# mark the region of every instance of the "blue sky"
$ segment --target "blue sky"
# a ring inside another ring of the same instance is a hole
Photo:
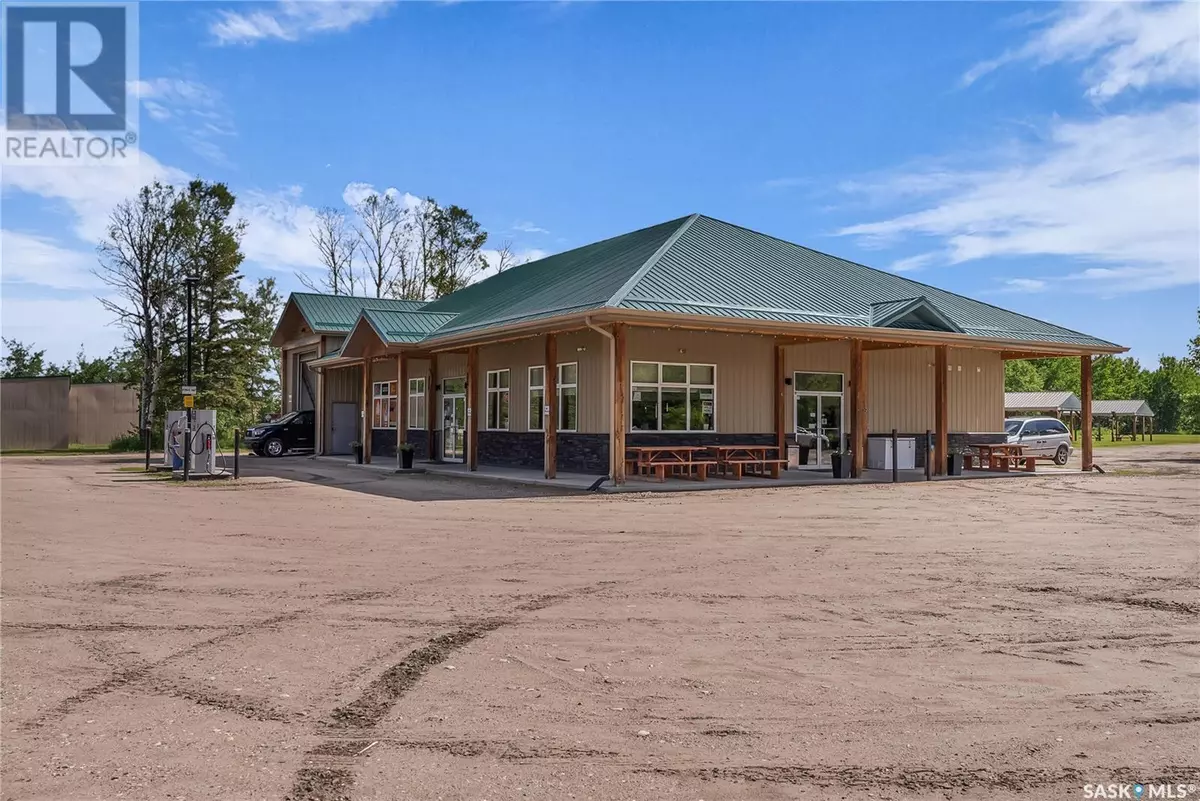
[[[12,168],[3,175],[3,335],[35,343],[61,362],[84,344],[89,354],[104,353],[121,340],[95,298],[94,249],[112,205],[154,176],[178,182],[194,174],[231,185],[246,221],[247,276],[275,275],[284,291],[301,288],[294,274],[318,266],[308,233],[316,207],[343,205],[375,187],[469,207],[491,234],[491,247],[506,241],[531,258],[693,212],[701,212],[1128,345],[1143,362],[1182,352],[1195,331],[1200,263],[1200,139],[1196,82],[1200,69],[1200,5],[945,3],[396,3],[330,2],[144,2],[140,7],[141,166],[136,170]]]

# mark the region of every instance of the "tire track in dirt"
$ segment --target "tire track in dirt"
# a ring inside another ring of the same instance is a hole
[[[284,801],[350,801],[354,782],[352,769],[356,758],[372,746],[371,731],[431,668],[445,661],[458,650],[488,634],[516,622],[520,614],[538,611],[575,598],[590,595],[619,582],[607,581],[574,590],[538,595],[515,606],[509,615],[482,618],[465,624],[450,632],[433,638],[424,645],[411,651],[399,662],[388,668],[366,687],[356,699],[333,710],[327,723],[327,731],[352,734],[352,739],[327,739],[308,751],[308,764],[298,770],[291,789]],[[461,747],[446,743],[445,749]],[[414,741],[411,747],[424,747]]]
[[[1028,586],[1015,588],[1019,591],[1029,593],[1055,593],[1070,596],[1086,602],[1116,604],[1200,617],[1200,605],[1144,597],[1089,594],[1072,589],[1050,586]]]

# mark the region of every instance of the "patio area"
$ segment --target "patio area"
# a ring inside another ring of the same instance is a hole
[[[828,471],[793,469],[782,471],[778,479],[750,476],[737,480],[715,477],[702,481],[674,478],[661,482],[651,478],[630,476],[624,485],[615,485],[606,477],[588,474],[559,471],[555,479],[547,479],[538,471],[516,467],[481,466],[473,472],[463,463],[416,462],[415,468],[427,474],[459,478],[466,480],[495,481],[526,485],[552,487],[583,492],[592,491],[607,493],[648,492],[691,492],[717,490],[813,486],[883,484],[892,482],[892,472],[888,470],[864,470],[861,478],[835,479]],[[932,481],[948,481],[1031,478],[1064,473],[1065,469],[1039,466],[1037,473],[1013,472],[966,471],[962,476],[933,476]],[[366,465],[358,465],[339,457],[311,457],[317,459],[380,472],[395,472],[396,463],[379,461]],[[896,474],[899,483],[922,482],[926,480],[924,470],[901,470]],[[399,481],[406,476],[397,475]]]

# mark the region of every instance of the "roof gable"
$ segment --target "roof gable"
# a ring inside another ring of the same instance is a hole
[[[886,327],[919,330],[937,330],[955,333],[964,333],[952,320],[925,297],[919,296],[914,298],[872,303],[871,324],[876,327]]]
[[[312,293],[293,293],[291,297],[312,329],[319,332],[337,333],[350,331],[363,311],[367,309],[386,311],[416,311],[427,305],[427,301],[364,297],[345,295],[324,295]]]

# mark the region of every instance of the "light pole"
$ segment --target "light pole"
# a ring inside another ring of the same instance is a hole
[[[193,297],[194,287],[199,279],[193,276],[184,277],[186,296],[186,385],[190,388],[193,384],[192,360],[193,320]],[[192,457],[192,438],[193,406],[189,403],[184,410],[186,418],[184,440],[185,451],[183,469],[183,478],[185,482],[189,480]]]

